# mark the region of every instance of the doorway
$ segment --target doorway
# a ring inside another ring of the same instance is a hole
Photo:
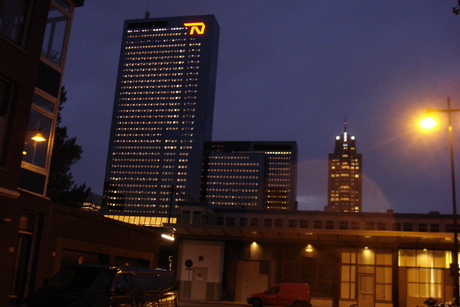
[[[374,307],[375,283],[375,275],[373,274],[358,274],[358,306],[361,307]]]
[[[192,271],[192,276],[190,299],[201,300],[206,300],[207,288],[207,274],[208,268],[194,267]]]

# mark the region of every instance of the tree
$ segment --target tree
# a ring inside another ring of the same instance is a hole
[[[59,204],[76,208],[79,208],[83,202],[87,199],[91,192],[91,189],[86,187],[85,183],[78,186],[74,182],[72,173],[70,171],[72,165],[76,162],[81,159],[82,147],[76,143],[76,137],[69,138],[67,134],[67,127],[62,126],[61,112],[64,104],[67,100],[65,87],[62,87],[57,120],[55,130],[55,135],[49,175],[49,181],[47,189],[47,196],[53,201]]]
[[[453,7],[453,13],[456,15],[460,15],[460,0],[457,0],[457,6]]]

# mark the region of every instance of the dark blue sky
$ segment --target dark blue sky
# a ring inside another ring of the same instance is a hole
[[[142,18],[148,7],[152,17],[215,14],[221,28],[213,138],[219,140],[297,141],[299,147],[298,184],[299,210],[322,210],[327,202],[327,157],[334,147],[335,136],[343,132],[343,122],[346,114],[349,134],[356,136],[358,152],[363,154],[364,191],[363,212],[385,211],[425,213],[431,211],[452,212],[447,126],[429,134],[418,132],[415,120],[422,116],[427,108],[445,108],[447,97],[451,97],[452,106],[460,108],[460,17],[451,12],[457,1],[414,0],[410,1],[392,0],[315,1],[311,0],[270,1],[236,0],[137,0],[89,1],[82,7],[76,9],[68,54],[64,83],[68,91],[68,100],[63,111],[63,124],[67,126],[69,136],[75,136],[83,149],[83,158],[71,169],[78,184],[85,182],[95,193],[102,194],[117,68],[124,19]],[[460,113],[453,115],[457,170],[460,170]]]

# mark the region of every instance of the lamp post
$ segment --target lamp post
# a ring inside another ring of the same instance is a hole
[[[450,104],[450,98],[447,98],[447,109],[443,110],[435,109],[427,109],[427,114],[438,112],[447,113],[448,117],[448,127],[449,137],[450,157],[451,178],[452,192],[452,201],[454,237],[454,245],[452,258],[452,262],[450,266],[450,272],[453,279],[454,301],[455,306],[459,306],[459,271],[458,250],[459,252],[458,243],[458,231],[457,227],[458,223],[457,214],[456,191],[454,157],[453,134],[451,115],[454,112],[460,112],[460,109],[451,109]],[[431,124],[427,124],[427,117],[421,123],[421,125],[427,128],[432,127],[437,123],[431,118]]]

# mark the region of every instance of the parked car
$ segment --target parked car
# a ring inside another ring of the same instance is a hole
[[[267,305],[285,306],[300,307],[311,307],[310,298],[310,288],[309,284],[305,283],[280,283],[274,285],[267,290],[261,293],[250,294],[247,298],[247,303],[252,305],[254,307],[261,307]]]
[[[52,307],[56,306],[67,307],[126,306],[148,306],[177,307],[178,295],[174,272],[170,271],[146,268],[121,267],[113,266],[72,265],[63,267],[44,287],[31,294],[24,302],[27,307]]]

